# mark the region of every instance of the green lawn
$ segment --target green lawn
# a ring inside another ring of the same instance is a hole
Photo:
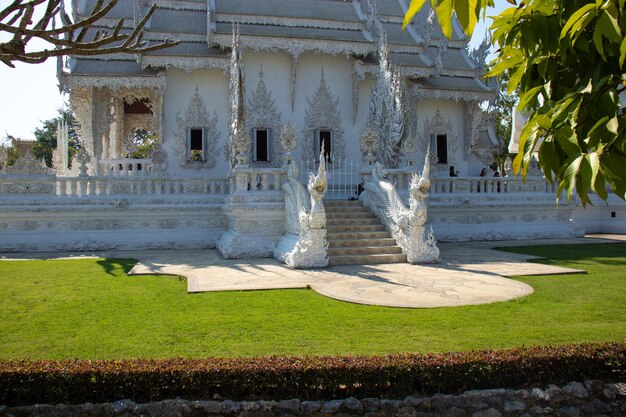
[[[125,274],[134,264],[133,260],[105,259],[26,261],[0,261],[0,358],[80,358],[248,356],[275,354],[377,354],[397,352],[427,352],[509,347],[526,345],[618,340],[626,340],[626,243],[515,248],[509,250],[551,257],[544,262],[588,270],[588,274],[517,278],[532,286],[536,291],[524,299],[481,306],[429,309],[403,309],[356,305],[329,299],[309,290],[283,290],[186,294],[186,281],[170,276],[149,276],[129,277]]]

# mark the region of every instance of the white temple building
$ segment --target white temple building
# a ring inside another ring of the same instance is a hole
[[[555,187],[544,180],[538,171],[525,183],[504,173],[499,178],[488,168],[500,143],[480,104],[493,98],[497,91],[482,79],[485,50],[467,52],[467,40],[457,25],[450,40],[445,39],[432,12],[426,5],[405,31],[401,25],[409,0],[121,0],[93,30],[110,29],[122,17],[125,31],[131,32],[153,3],[157,6],[143,33],[149,45],[168,39],[181,41],[177,46],[137,55],[69,57],[59,69],[59,79],[70,98],[83,148],[69,169],[66,134],[61,126],[54,172],[26,160],[0,174],[0,252],[178,248],[218,248],[225,257],[270,257],[287,235],[298,235],[298,208],[289,208],[286,187],[296,178],[305,188],[309,172],[320,172],[320,150],[324,147],[326,185],[324,201],[360,198],[367,206],[367,187],[376,161],[404,204],[410,201],[410,175],[423,170],[427,149],[431,147],[427,227],[438,241],[495,240],[581,236],[585,231],[572,220],[573,206],[555,204]],[[153,139],[155,150],[136,159],[137,131]],[[72,0],[76,19],[91,14],[96,0]],[[390,210],[373,209],[387,231],[400,241],[387,220]],[[342,222],[328,216],[328,233]],[[300,208],[307,209],[298,193],[308,192],[294,185]],[[410,252],[406,244],[398,243],[404,255]],[[484,167],[488,176],[478,176]]]

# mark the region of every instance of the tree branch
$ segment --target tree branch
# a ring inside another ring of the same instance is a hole
[[[73,23],[63,9],[61,0],[15,0],[0,12],[0,32],[5,32],[13,35],[12,39],[6,42],[0,43],[0,61],[10,67],[14,67],[14,62],[39,63],[49,58],[65,55],[84,56],[118,53],[143,53],[173,46],[181,42],[168,40],[146,47],[146,43],[143,39],[143,30],[157,7],[152,6],[130,34],[121,33],[125,19],[118,20],[111,33],[97,30],[92,41],[84,41],[90,29],[116,5],[118,0],[97,0],[92,12],[83,20]],[[34,38],[42,39],[55,48],[26,52],[26,45]],[[46,7],[42,18],[33,25],[32,19],[37,7],[45,3]],[[63,26],[56,28],[54,24],[58,16]],[[120,45],[112,45],[122,41]]]

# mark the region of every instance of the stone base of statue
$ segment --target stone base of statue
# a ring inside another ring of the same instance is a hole
[[[274,251],[274,257],[284,263],[291,268],[311,268],[324,267],[328,266],[329,260],[327,253],[326,229],[309,229],[304,236],[300,236],[292,234],[285,234],[278,243]]]
[[[436,263],[440,261],[440,251],[436,244],[436,241],[431,230],[426,237],[426,231],[424,227],[419,226],[410,232],[412,244],[406,252],[408,262],[413,264],[422,263]]]

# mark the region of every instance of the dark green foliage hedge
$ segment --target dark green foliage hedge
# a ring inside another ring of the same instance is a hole
[[[410,394],[455,393],[470,389],[556,384],[589,379],[619,380],[625,376],[626,342],[612,343],[590,344],[437,354],[402,354],[383,356],[337,356],[321,357],[299,356],[276,356],[256,358],[165,359],[161,360],[126,359],[122,360],[80,360],[46,361],[15,360],[0,362],[0,403],[12,406],[39,403],[62,403],[107,402],[128,398],[140,403],[179,397],[187,399],[213,399],[216,394],[222,398],[237,399],[323,399],[357,397],[403,398]]]

